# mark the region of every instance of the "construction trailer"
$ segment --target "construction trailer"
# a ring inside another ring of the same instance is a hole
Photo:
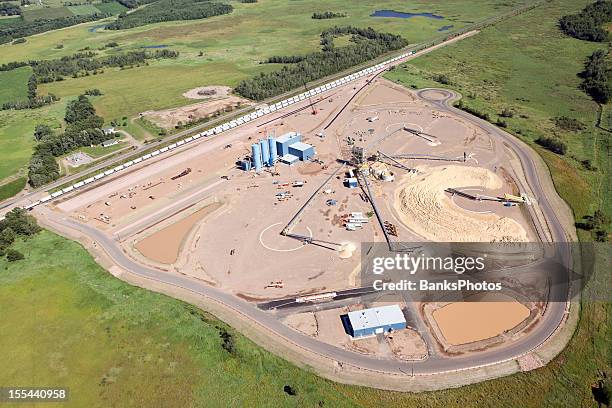
[[[358,182],[357,178],[353,177],[348,177],[350,178],[345,178],[344,181],[345,185],[349,188],[357,188],[358,186]]]
[[[392,332],[392,331],[401,330],[406,328],[406,319],[399,305],[391,305],[355,311],[348,313],[348,326],[349,333],[353,338],[357,338]]]

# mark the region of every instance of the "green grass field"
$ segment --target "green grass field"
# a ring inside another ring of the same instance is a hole
[[[64,115],[65,107],[65,101],[59,101],[58,103],[38,109],[33,110],[11,111],[0,111],[0,150],[1,154],[0,167],[0,180],[1,180],[14,174],[28,164],[34,142],[33,134],[36,123],[45,123],[55,128],[59,126]]]
[[[574,1],[555,0],[528,13],[484,30],[481,34],[424,56],[389,73],[387,77],[406,86],[444,86],[432,80],[438,75],[446,75],[452,83],[446,86],[462,92],[466,104],[488,113],[494,122],[505,107],[514,110],[514,118],[501,118],[508,123],[508,130],[530,143],[541,135],[558,134],[568,145],[569,153],[562,157],[535,146],[550,167],[557,189],[573,208],[577,219],[608,203],[604,203],[608,191],[610,164],[605,141],[610,137],[595,128],[597,105],[584,93],[578,89],[580,78],[576,75],[582,70],[585,58],[602,45],[569,38],[558,32],[557,21],[560,16],[580,10],[589,0]],[[559,116],[566,116],[580,120],[588,126],[580,133],[571,133],[556,128],[553,119]],[[587,171],[579,161],[589,159],[598,167],[599,171]]]
[[[0,18],[0,27],[5,27],[19,23],[21,20],[20,16],[3,16],[1,17]]]
[[[0,349],[11,354],[0,372],[0,383],[70,387],[71,393],[70,407],[147,406],[179,407],[202,406],[347,407],[351,406],[454,407],[567,407],[594,406],[589,385],[582,380],[580,369],[596,370],[602,347],[606,344],[607,333],[600,329],[606,310],[601,304],[588,305],[593,309],[583,312],[585,321],[572,342],[572,353],[566,352],[545,369],[461,388],[422,394],[399,393],[342,385],[319,378],[309,371],[300,369],[257,346],[225,324],[185,303],[128,285],[114,278],[100,267],[81,246],[45,231],[25,242],[17,242],[14,247],[25,254],[25,260],[12,263],[0,258],[0,301],[4,317],[0,321]],[[220,330],[225,330],[233,336],[236,351],[232,355],[221,346]],[[288,396],[282,389],[287,384],[297,391],[297,396]]]
[[[83,4],[85,5],[71,6],[67,6],[68,10],[74,15],[90,15],[94,14],[99,13],[100,10],[94,5],[90,4]]]
[[[53,19],[73,16],[73,13],[66,7],[62,6],[60,7],[53,7],[33,8],[29,8],[23,11],[22,15],[25,21],[33,21],[43,19]]]
[[[23,67],[10,71],[0,71],[0,82],[2,85],[0,88],[0,105],[7,102],[26,99],[28,90],[27,86],[28,80],[32,73],[32,69],[29,67]]]
[[[113,15],[117,15],[123,12],[128,10],[126,7],[115,1],[114,2],[100,3],[94,4],[95,8],[104,13],[108,13]]]
[[[27,177],[23,176],[11,181],[4,184],[0,185],[0,201],[8,198],[12,197],[20,192],[25,186],[27,182]]]

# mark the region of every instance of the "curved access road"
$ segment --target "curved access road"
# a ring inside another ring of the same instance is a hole
[[[563,321],[567,302],[550,302],[539,322],[528,335],[502,347],[461,357],[449,357],[434,355],[423,361],[405,362],[372,358],[327,344],[293,330],[284,324],[273,315],[260,309],[255,305],[190,277],[161,271],[136,263],[124,253],[118,242],[97,229],[80,223],[44,207],[38,209],[52,228],[61,232],[68,230],[77,231],[91,239],[102,248],[111,261],[122,269],[141,278],[190,291],[206,301],[212,301],[251,323],[253,328],[263,330],[282,345],[289,343],[303,355],[316,356],[328,366],[330,362],[372,372],[377,375],[408,376],[431,375],[490,366],[515,359],[533,351],[553,335]],[[544,191],[533,157],[536,153],[517,139],[492,125],[449,105],[458,95],[449,91],[441,90],[447,97],[442,100],[427,100],[438,109],[461,116],[497,137],[513,149],[520,160],[528,186],[520,186],[536,194]],[[545,238],[544,230],[548,231],[554,242],[566,242],[568,237],[548,197],[541,193],[538,197],[538,204],[545,218],[545,225],[536,226],[537,233]],[[367,375],[355,378],[353,382],[365,385],[373,385]],[[571,257],[568,244],[566,248],[562,247],[563,257],[569,264]],[[311,358],[308,363],[316,368],[316,359]],[[532,214],[536,225],[538,217]],[[423,90],[418,95],[424,99]],[[531,206],[529,212],[536,211]]]

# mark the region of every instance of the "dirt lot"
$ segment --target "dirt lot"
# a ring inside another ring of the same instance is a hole
[[[217,112],[221,112],[244,106],[251,104],[249,100],[231,94],[231,88],[220,86],[212,86],[208,87],[201,87],[190,90],[183,94],[186,98],[203,100],[204,101],[176,108],[163,110],[142,112],[140,115],[160,127],[167,129],[173,128],[179,124],[184,124],[196,121],[210,116]]]
[[[412,93],[381,80],[364,91],[332,122],[333,118],[363,83],[333,91],[314,100],[316,115],[306,106],[264,118],[217,137],[202,141],[159,161],[151,161],[107,181],[93,189],[63,200],[57,208],[106,231],[128,246],[146,229],[203,200],[223,202],[224,206],[197,228],[190,250],[179,256],[174,264],[181,265],[180,272],[213,282],[221,288],[250,300],[259,300],[359,286],[360,243],[384,241],[382,230],[374,216],[358,231],[346,231],[342,217],[351,212],[373,213],[360,188],[350,189],[342,184],[346,175],[341,172],[328,183],[299,217],[291,232],[329,242],[328,246],[307,245],[279,233],[316,189],[339,167],[338,158],[349,158],[352,145],[366,147],[369,158],[379,150],[389,154],[416,154],[455,158],[469,156],[470,160],[460,163],[401,158],[405,166],[421,168],[417,176],[387,162],[386,166],[396,177],[395,182],[385,182],[369,176],[371,187],[382,217],[397,226],[397,240],[410,242],[433,238],[448,239],[440,224],[478,221],[479,230],[461,232],[472,238],[491,230],[492,239],[504,239],[508,232],[501,227],[511,225],[518,238],[531,234],[519,207],[505,208],[498,203],[484,204],[451,199],[428,185],[443,189],[447,180],[454,180],[452,186],[486,188],[488,193],[512,191],[512,177],[503,149],[488,135],[481,132],[466,120],[438,112]],[[279,136],[289,131],[301,131],[304,142],[312,144],[321,162],[299,163],[291,167],[281,164],[258,174],[237,169],[234,162],[249,156],[251,143],[270,134]],[[414,200],[415,215],[407,219],[398,198],[401,186],[413,177],[424,197],[403,194],[406,200]],[[356,247],[353,253],[339,253],[337,243]],[[428,139],[406,132],[404,126],[428,133]],[[276,193],[290,192],[286,200],[277,200]],[[291,187],[292,181],[305,181],[304,187]],[[281,287],[270,288],[268,283],[281,281]],[[336,205],[325,205],[328,199],[336,200]],[[467,175],[452,176],[459,171]],[[191,171],[178,178],[187,168]]]

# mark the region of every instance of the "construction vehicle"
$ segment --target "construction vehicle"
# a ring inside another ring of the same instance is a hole
[[[284,286],[284,284],[282,280],[280,281],[273,281],[269,284],[264,287],[264,289],[267,288],[283,288]]]
[[[523,196],[517,196],[506,193],[504,195],[504,200],[510,202],[521,203],[525,203],[525,197]]]
[[[175,180],[184,176],[188,175],[192,170],[191,168],[187,168],[180,173],[179,174],[172,177],[171,176],[171,180]]]

